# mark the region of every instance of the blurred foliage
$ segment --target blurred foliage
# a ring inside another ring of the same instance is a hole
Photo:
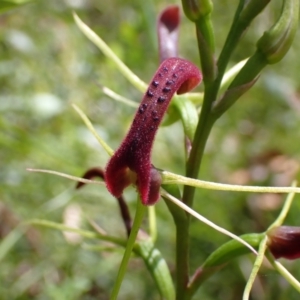
[[[160,10],[173,1],[114,0],[110,1],[80,0],[50,1],[40,0],[7,11],[0,16],[0,163],[0,237],[4,242],[19,224],[34,217],[63,222],[71,206],[82,217],[81,228],[89,228],[88,219],[94,220],[106,231],[117,236],[125,236],[125,230],[120,219],[116,201],[108,193],[104,187],[88,186],[81,191],[75,191],[73,182],[49,174],[29,173],[26,168],[31,167],[55,170],[78,176],[91,166],[105,166],[108,157],[88,131],[70,104],[75,103],[84,110],[104,139],[114,148],[119,144],[130,123],[134,110],[107,98],[98,87],[99,83],[135,101],[141,100],[141,94],[132,88],[116,69],[81,33],[73,21],[72,10],[76,11],[82,19],[105,40],[125,63],[145,81],[149,81],[157,66],[156,17]],[[200,175],[201,179],[223,182],[264,185],[289,185],[299,157],[300,124],[299,75],[300,61],[298,56],[300,41],[298,32],[294,44],[286,57],[277,65],[265,69],[256,85],[224,116],[216,123],[209,141]],[[17,236],[8,252],[0,261],[0,299],[107,299],[116,275],[123,251],[97,251],[98,243],[91,241],[71,242],[62,233],[47,229],[29,227]],[[274,196],[199,190],[194,204],[197,211],[237,234],[264,231],[277,215],[284,196]],[[247,256],[235,261],[210,279],[199,291],[203,299],[240,299],[254,256]],[[160,129],[153,152],[153,161],[157,167],[184,174],[182,127],[178,124]],[[154,285],[141,260],[133,258],[122,287],[120,299],[158,299]],[[298,299],[299,295],[276,273],[266,265],[262,270],[253,290],[252,299]],[[229,239],[198,222],[193,222],[191,230],[192,240],[191,267],[193,271],[214,249]],[[277,16],[281,4],[277,0],[252,24],[232,57],[232,65],[251,54],[257,40]],[[174,254],[174,225],[165,205],[162,201],[157,205],[159,236],[156,244],[170,264],[171,271]],[[213,20],[216,32],[216,49],[219,54],[238,1],[215,1]],[[180,39],[180,55],[197,63],[198,57],[194,29],[189,21],[183,17]],[[289,225],[299,225],[299,195],[287,219]],[[284,264],[299,280],[300,276],[299,261]],[[134,212],[134,189],[130,189],[124,194]]]

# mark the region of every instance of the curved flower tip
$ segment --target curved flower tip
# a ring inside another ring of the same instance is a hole
[[[300,227],[285,226],[281,226],[272,229],[267,233],[269,238],[268,248],[272,254],[276,259],[281,258],[285,258],[290,260],[300,258]]]
[[[105,179],[107,188],[115,197],[119,197],[127,186],[132,184],[136,185],[142,201],[144,205],[153,205],[159,198],[160,175],[151,165],[151,151],[156,132],[161,121],[175,92],[182,93],[187,92],[199,84],[202,79],[201,71],[189,61],[178,58],[167,58],[160,66],[151,81],[149,86],[137,111],[130,129],[127,135],[120,146],[111,158],[107,165],[105,173]]]
[[[87,179],[91,179],[95,177],[101,177],[99,178],[104,179],[104,171],[100,168],[95,167],[87,170],[82,177],[82,178]],[[78,189],[85,185],[86,184],[82,182],[78,182],[75,188]]]
[[[175,5],[171,5],[167,7],[167,8],[163,10],[158,18],[157,25],[157,29],[159,48],[159,54],[161,62],[166,59],[170,57],[178,57],[178,34],[180,22],[179,6]]]

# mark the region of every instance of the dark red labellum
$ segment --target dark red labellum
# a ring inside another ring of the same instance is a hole
[[[148,89],[145,94],[141,103],[137,111],[130,129],[127,135],[119,148],[111,158],[106,168],[105,177],[108,190],[116,197],[120,197],[123,192],[124,188],[131,184],[136,184],[142,200],[143,204],[148,205],[154,204],[159,198],[159,189],[155,188],[156,192],[152,192],[152,187],[151,183],[153,174],[151,164],[151,150],[155,135],[159,125],[167,109],[171,99],[175,92],[182,93],[187,92],[199,84],[202,78],[201,73],[197,67],[190,62],[186,60],[178,58],[170,58],[163,61],[151,81],[151,96]],[[166,84],[172,79],[172,85]],[[157,177],[154,181],[157,187]]]

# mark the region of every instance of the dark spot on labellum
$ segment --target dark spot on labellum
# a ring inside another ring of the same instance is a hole
[[[163,71],[167,73],[168,72],[168,68],[164,66],[163,69]]]
[[[152,116],[156,116],[157,115],[157,111],[155,110],[152,111]]]
[[[151,131],[154,131],[155,130],[155,126],[152,125],[150,128]]]
[[[159,85],[159,82],[157,81],[153,81],[152,84],[155,88],[156,87]]]
[[[148,105],[147,103],[143,103],[142,105],[143,109],[146,109]]]
[[[166,98],[162,96],[160,96],[157,100],[157,102],[162,103],[166,100]]]
[[[171,85],[175,82],[172,80],[167,80],[166,83],[166,85]]]
[[[171,88],[169,87],[164,87],[162,91],[165,93],[167,93],[171,91]]]
[[[159,121],[159,117],[158,116],[154,116],[153,115],[152,120],[156,122]]]
[[[161,77],[163,76],[162,73],[158,73],[158,76]]]
[[[179,76],[175,73],[171,76],[173,76],[173,78],[177,78]]]
[[[179,71],[183,72],[184,70],[185,69],[181,67],[180,66]]]
[[[147,96],[152,97],[154,96],[152,95],[154,95],[152,91],[148,90],[147,91]]]
[[[144,113],[144,108],[142,107],[139,108],[139,113],[142,113],[140,114]]]

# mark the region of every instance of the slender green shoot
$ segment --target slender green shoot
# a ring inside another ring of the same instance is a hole
[[[194,217],[217,231],[226,235],[246,246],[248,248],[255,254],[257,254],[257,252],[252,246],[242,239],[229,231],[217,225],[201,215],[195,211],[178,199],[174,197],[170,194],[163,190],[161,190],[161,195],[171,201]]]
[[[100,49],[103,53],[106,56],[114,62],[119,70],[128,81],[136,88],[143,93],[145,92],[147,88],[147,84],[144,82],[127,67],[111,49],[102,39],[83,22],[82,21],[74,12],[73,15],[75,21],[77,25],[84,35]]]
[[[131,254],[135,244],[136,238],[138,234],[145,212],[146,208],[138,197],[137,200],[136,212],[131,231],[124,254],[119,270],[113,289],[111,296],[110,295],[110,300],[114,300],[118,299],[118,296],[119,292],[127,267]]]
[[[276,220],[269,226],[268,231],[275,227],[277,227],[283,224],[285,217],[286,219],[287,214],[289,211],[292,203],[294,199],[295,194],[294,192],[290,192],[288,196],[280,213]],[[296,187],[297,186],[297,182],[295,181],[292,183],[292,187]]]
[[[246,286],[244,290],[243,297],[242,299],[245,300],[249,300],[250,292],[252,288],[254,282],[258,272],[263,261],[265,252],[267,247],[267,241],[268,239],[266,235],[262,241],[261,241],[256,259],[249,278],[247,282]]]
[[[277,261],[274,258],[267,250],[266,255],[269,261],[277,272],[283,276],[291,285],[292,286],[300,293],[300,283],[285,267]]]
[[[161,173],[163,180],[163,184],[178,184],[196,187],[197,188],[226,191],[250,192],[263,193],[300,193],[300,187],[272,187],[250,186],[236,185],[217,183],[206,181],[191,178],[176,174],[166,171],[162,171]]]
[[[102,181],[98,181],[86,179],[79,177],[73,176],[68,174],[55,171],[51,170],[39,169],[28,168],[25,170],[32,172],[45,173],[54,175],[66,178],[74,181],[81,182],[87,184],[91,184],[104,185],[106,184]]]
[[[108,96],[112,99],[119,102],[123,103],[131,107],[137,108],[139,104],[138,103],[127,98],[122,96],[119,94],[113,91],[107,87],[103,86],[101,88],[104,94]]]
[[[72,104],[72,106],[82,119],[92,134],[93,134],[100,144],[109,155],[112,156],[114,152],[109,146],[98,134],[93,126],[91,122],[88,118],[83,112],[76,104]]]
[[[50,221],[41,219],[31,219],[26,222],[26,224],[36,225],[58,230],[62,232],[65,231],[77,233],[79,235],[85,238],[92,239],[96,239],[114,243],[114,244],[119,245],[124,247],[126,244],[126,240],[104,234],[101,234],[98,232],[89,231],[67,226],[63,224]]]

